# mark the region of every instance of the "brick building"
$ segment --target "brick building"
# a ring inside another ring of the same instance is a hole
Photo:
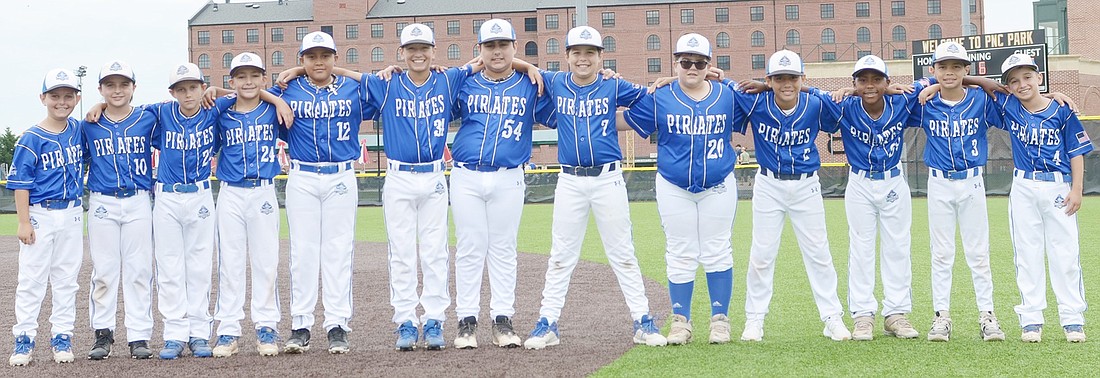
[[[816,0],[810,1],[588,0],[588,24],[602,31],[605,46],[604,65],[636,83],[649,83],[659,77],[673,75],[671,51],[677,37],[692,31],[709,37],[714,48],[713,63],[735,78],[761,78],[767,55],[783,47],[800,53],[807,62],[850,62],[870,53],[889,59],[909,59],[909,40],[963,35],[962,0]],[[321,30],[333,35],[340,50],[338,65],[369,72],[394,64],[403,65],[398,54],[398,33],[407,23],[418,22],[433,27],[436,37],[436,61],[445,65],[459,65],[476,56],[476,29],[488,18],[510,19],[517,32],[517,57],[550,70],[565,69],[564,35],[575,24],[575,0],[482,0],[460,3],[450,0],[287,0],[245,3],[209,2],[189,20],[189,48],[191,61],[199,65],[213,85],[227,85],[229,63],[234,55],[248,50],[264,57],[272,75],[295,65],[300,38],[310,31]],[[541,165],[557,161],[552,131],[537,134],[532,160]],[[639,139],[632,133],[624,133],[623,147],[642,161],[653,156],[657,149],[650,141]],[[970,33],[981,33],[983,0],[969,0]],[[731,143],[752,147],[751,137],[738,136]],[[362,133],[376,133],[371,125],[364,125]],[[377,135],[368,135],[372,147]],[[827,160],[844,159],[828,155]],[[822,148],[829,138],[822,137]]]

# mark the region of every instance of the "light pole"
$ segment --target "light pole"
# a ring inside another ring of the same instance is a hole
[[[87,72],[87,66],[82,65],[77,68],[75,73],[78,78],[78,88],[82,93],[82,79],[86,76]],[[83,97],[81,97],[80,104],[80,115],[82,118],[84,113],[83,110]]]

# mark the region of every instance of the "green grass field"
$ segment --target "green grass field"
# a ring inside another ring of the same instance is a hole
[[[709,308],[703,273],[699,273],[693,310],[696,339],[691,345],[661,348],[636,347],[614,363],[599,370],[597,376],[915,376],[1090,376],[1097,373],[1100,342],[1094,340],[1083,344],[1067,344],[1057,323],[1057,306],[1053,293],[1048,293],[1047,325],[1043,343],[1027,344],[1019,341],[1020,327],[1012,307],[1020,301],[1015,283],[1012,247],[1008,231],[1007,197],[990,197],[989,202],[995,305],[1008,340],[1000,343],[981,342],[978,336],[977,313],[970,276],[960,247],[956,259],[952,300],[953,338],[949,343],[934,343],[923,340],[932,319],[926,202],[923,198],[914,198],[912,251],[914,312],[909,316],[922,335],[917,341],[888,338],[881,334],[881,317],[877,321],[874,342],[834,342],[824,338],[799,252],[789,224],[784,229],[771,311],[765,324],[765,340],[760,343],[737,342],[743,323],[745,269],[751,240],[751,202],[739,201],[733,236],[734,273],[735,277],[730,316],[734,342],[723,345],[706,344]],[[654,202],[631,203],[637,253],[644,276],[664,283],[664,239]],[[1088,197],[1080,214],[1082,257],[1089,303],[1099,303],[1100,263],[1095,247],[1100,243],[1100,233],[1096,234],[1100,210],[1100,197]],[[825,200],[830,244],[838,274],[840,299],[847,309],[847,225],[842,200]],[[550,246],[551,205],[527,205],[524,210],[518,247],[523,252],[547,254]],[[380,207],[359,208],[356,239],[380,242],[385,240]],[[582,258],[606,264],[594,222],[590,221]],[[15,233],[14,215],[0,216],[0,230],[7,234]],[[1086,313],[1088,324],[1100,324],[1100,314]],[[651,302],[668,301],[668,297],[649,294]],[[657,314],[664,322],[668,314]],[[285,222],[281,232],[286,238]],[[881,299],[881,284],[877,290]]]

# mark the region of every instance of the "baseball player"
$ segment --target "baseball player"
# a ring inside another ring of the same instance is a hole
[[[515,32],[508,20],[492,19],[482,23],[478,36],[481,57],[486,69],[467,78],[459,91],[455,114],[463,120],[452,145],[455,168],[451,173],[451,199],[457,240],[455,265],[456,311],[459,322],[455,348],[477,348],[476,329],[479,312],[482,276],[487,262],[491,292],[490,315],[493,319],[493,344],[503,347],[519,347],[521,342],[513,328],[516,275],[516,241],[526,187],[522,167],[531,155],[531,134],[537,107],[550,105],[548,101],[537,96],[537,87],[511,67],[515,52]]]
[[[250,317],[254,324],[258,342],[257,349],[261,356],[272,356],[278,354],[276,326],[280,320],[280,310],[277,293],[277,273],[279,257],[279,211],[273,177],[282,170],[274,155],[279,123],[275,105],[259,100],[269,82],[262,59],[254,53],[241,53],[231,61],[230,84],[237,93],[236,103],[218,118],[217,135],[220,148],[216,175],[221,184],[216,206],[218,242],[219,285],[214,319],[219,321],[218,338],[213,351],[214,357],[225,357],[235,354],[239,349],[238,340],[241,334],[240,322],[244,317],[246,265],[251,267],[251,292]]]
[[[55,363],[73,362],[72,338],[75,315],[75,299],[78,288],[77,277],[83,257],[83,209],[80,202],[83,191],[83,160],[82,135],[79,122],[69,116],[81,98],[76,75],[66,69],[53,69],[44,78],[40,100],[47,110],[47,116],[22,134],[15,146],[12,165],[8,173],[6,188],[14,191],[18,222],[17,235],[20,241],[18,265],[19,271],[15,297],[15,325],[11,328],[15,338],[13,352],[9,359],[11,366],[26,366],[32,361],[41,303],[45,296],[48,283],[52,291],[51,344]]]
[[[1026,54],[1013,54],[1002,65],[1002,75],[1012,95],[997,94],[997,105],[1005,121],[1000,126],[1012,136],[1014,175],[1009,202],[1009,219],[1014,248],[1017,282],[1021,295],[1021,304],[1015,307],[1023,327],[1022,340],[1029,342],[1040,342],[1044,322],[1043,311],[1046,307],[1046,280],[1043,267],[1045,259],[1049,264],[1051,286],[1058,301],[1059,319],[1067,340],[1073,342],[1085,342],[1083,313],[1087,307],[1084,295],[1076,212],[1081,206],[1084,176],[1084,155],[1094,150],[1091,140],[1075,114],[1065,105],[1059,106],[1038,93],[1042,78],[1032,57]]]
[[[348,324],[352,314],[352,268],[354,247],[353,242],[358,191],[352,164],[361,154],[356,136],[361,122],[371,112],[366,101],[367,91],[356,81],[333,75],[332,70],[337,58],[335,43],[329,33],[311,32],[303,38],[299,54],[299,60],[307,75],[290,80],[286,90],[274,86],[271,91],[289,103],[294,112],[293,125],[286,132],[291,163],[285,201],[291,241],[290,261],[292,334],[284,346],[285,353],[302,353],[309,349],[310,329],[313,325],[318,292],[318,273],[324,289],[323,303],[325,311],[324,327],[327,331],[330,353],[341,354],[350,351],[347,339]]]
[[[819,130],[834,132],[837,125],[836,118],[824,109],[824,99],[800,91],[804,76],[802,60],[795,52],[782,50],[771,55],[767,67],[767,84],[773,90],[759,94],[735,96],[739,106],[746,113],[753,132],[757,160],[760,167],[753,190],[753,238],[747,275],[746,324],[741,337],[742,341],[760,341],[763,337],[763,322],[768,311],[773,290],[773,277],[784,220],[789,215],[802,255],[821,320],[825,323],[823,335],[837,341],[848,340],[852,336],[842,321],[843,310],[837,295],[837,279],[827,238],[823,203],[817,171],[820,167],[820,160],[815,142]]]
[[[95,343],[88,355],[89,360],[103,360],[111,355],[117,316],[119,281],[123,283],[126,334],[132,359],[147,359],[153,355],[148,345],[153,329],[152,305],[153,265],[153,248],[151,192],[152,186],[150,141],[157,122],[153,114],[130,105],[136,85],[134,72],[127,63],[115,60],[104,64],[99,75],[99,90],[106,104],[97,122],[85,122],[81,125],[89,166],[87,186],[90,191],[88,229],[91,262],[93,266],[89,295],[89,318],[95,333]]]
[[[917,101],[918,94],[927,82],[917,82],[911,94],[887,94],[891,84],[886,64],[876,55],[867,55],[857,61],[852,72],[854,96],[847,97],[837,104],[824,95],[821,102],[832,118],[838,120],[845,151],[851,168],[845,193],[845,205],[849,229],[849,283],[848,306],[854,320],[853,340],[873,340],[874,314],[879,308],[875,297],[876,233],[881,237],[884,330],[887,335],[910,339],[919,336],[905,315],[912,310],[911,285],[912,276],[910,235],[912,208],[911,193],[900,166],[904,129]]]
[[[928,138],[923,157],[930,170],[928,181],[928,215],[930,228],[933,306],[936,314],[927,337],[929,341],[949,341],[953,324],[949,312],[953,264],[955,260],[955,230],[957,224],[962,236],[967,263],[971,271],[979,313],[980,335],[984,341],[1004,340],[1004,334],[994,313],[989,247],[988,218],[982,173],[988,151],[986,134],[988,125],[1000,123],[1000,116],[991,98],[980,90],[965,88],[962,83],[969,71],[970,61],[966,49],[956,42],[947,42],[937,46],[933,56],[934,65],[932,70],[940,92],[912,114],[909,125],[923,127]]]
[[[649,305],[633,245],[627,193],[621,167],[622,154],[618,143],[616,109],[620,106],[630,107],[644,95],[644,88],[620,79],[606,79],[600,75],[603,47],[601,33],[587,25],[570,29],[566,37],[566,56],[571,72],[542,72],[551,100],[555,105],[546,115],[539,115],[541,123],[558,130],[559,161],[563,166],[555,191],[551,249],[545,280],[540,318],[523,346],[528,349],[538,349],[559,344],[558,322],[568,289],[572,272],[578,261],[589,213],[594,212],[606,254],[619,283],[634,321],[634,343],[655,346],[666,345],[666,338],[659,333],[649,312]]]
[[[666,236],[666,257],[669,292],[673,313],[667,344],[688,344],[692,338],[691,310],[696,272],[700,265],[706,273],[711,309],[709,342],[724,343],[730,341],[728,307],[732,291],[732,250],[730,238],[737,205],[737,184],[733,173],[736,157],[730,146],[730,136],[733,131],[744,133],[745,119],[734,103],[732,90],[722,84],[706,80],[711,52],[709,41],[702,35],[691,33],[679,37],[674,54],[678,81],[642,98],[623,114],[623,119],[643,137],[659,132],[656,188],[658,209]]]

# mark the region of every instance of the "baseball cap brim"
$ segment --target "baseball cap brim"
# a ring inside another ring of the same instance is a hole
[[[885,77],[889,78],[889,74],[877,68],[869,67],[865,68],[862,68],[854,72],[853,71],[852,77],[856,77],[858,76],[865,71],[872,71],[880,74]]]
[[[600,50],[603,50],[603,46],[592,43],[586,43],[580,42],[582,43],[578,43],[572,44],[566,47],[567,49],[584,46],[594,47]]]
[[[944,57],[938,58],[933,61],[933,63],[937,63],[952,60],[957,60],[962,62],[965,64],[971,64],[971,61],[969,59],[961,58],[957,56],[946,56]]]
[[[243,64],[236,67],[233,67],[230,71],[230,75],[233,76],[237,70],[244,68],[253,68],[257,69],[262,72],[266,72],[265,68],[262,67],[258,65],[250,64]]]
[[[1003,83],[1007,83],[1009,79],[1009,74],[1014,70],[1020,68],[1030,68],[1038,73],[1038,69],[1037,65],[1031,64],[1019,64],[1009,68],[1009,69],[1002,72],[1001,79]]]
[[[118,73],[114,74],[111,74],[104,76],[99,79],[99,83],[101,83],[108,78],[113,76],[117,76],[122,77],[131,81],[132,82],[136,82],[133,77],[130,77],[129,75]]]
[[[514,42],[516,40],[514,39],[509,37],[503,36],[493,36],[495,37],[490,37],[485,39],[478,43],[481,44],[494,41],[502,40]]]
[[[59,84],[56,84],[47,88],[44,87],[42,93],[47,93],[56,89],[63,88],[70,88],[77,91],[78,92],[80,92],[80,89],[75,86],[69,84],[63,83]]]
[[[789,75],[802,76],[803,74],[804,73],[794,70],[784,69],[782,70],[778,70],[767,74],[768,77],[773,76],[788,74]]]
[[[432,41],[425,39],[413,39],[406,41],[399,46],[403,47],[414,44],[423,44],[427,45],[432,46],[434,47],[435,45]]]

